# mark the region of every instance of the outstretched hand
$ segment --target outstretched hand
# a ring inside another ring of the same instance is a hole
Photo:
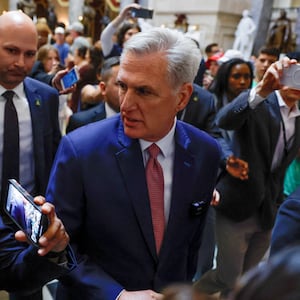
[[[228,173],[232,176],[241,180],[247,180],[248,178],[249,167],[247,162],[234,156],[230,156],[227,160],[226,165],[226,169]]]

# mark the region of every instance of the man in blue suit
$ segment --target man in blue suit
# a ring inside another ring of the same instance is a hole
[[[16,178],[24,188],[34,195],[45,193],[52,164],[60,139],[60,135],[58,119],[58,92],[47,85],[27,77],[34,63],[37,49],[37,34],[36,29],[31,19],[21,12],[11,11],[0,16],[0,110],[2,117],[0,117],[0,145],[4,145],[4,112],[7,100],[2,94],[7,91],[13,91],[12,101],[16,111],[19,133],[19,164],[17,172],[19,176]],[[25,261],[29,254],[32,258],[31,262],[39,264],[39,255],[36,248],[21,244],[15,240],[14,234],[18,229],[6,219],[1,207],[0,233],[1,245],[1,274],[6,274],[6,280],[1,287],[8,287],[18,291],[18,284],[13,288],[13,280],[14,276],[10,276],[9,271],[13,274],[26,274],[25,269],[29,268],[26,263],[22,264],[22,256]],[[2,196],[1,202],[5,201],[7,185],[4,169],[3,146],[0,147],[0,175],[2,182],[1,192]],[[33,273],[23,278],[23,286],[32,286],[30,282],[34,280]],[[20,249],[27,249],[27,255],[22,255]],[[10,146],[9,152],[14,153],[18,150]],[[57,223],[53,228],[57,228]]]
[[[191,282],[197,265],[197,253],[202,240],[202,232],[205,221],[206,211],[211,201],[220,160],[220,148],[215,140],[206,133],[186,123],[176,120],[176,113],[186,107],[193,89],[193,81],[199,65],[199,52],[193,41],[178,32],[166,29],[157,28],[146,32],[137,34],[126,43],[121,58],[121,62],[117,80],[119,86],[120,108],[120,115],[87,125],[74,131],[63,137],[51,173],[47,193],[47,200],[55,203],[58,213],[65,225],[80,262],[77,268],[61,281],[58,291],[58,299],[100,299],[109,300],[160,299],[162,288],[173,282]],[[146,188],[150,181],[145,172],[148,168],[149,146],[159,148],[159,152],[156,163],[162,169],[164,186],[162,199],[163,209],[152,210],[152,199],[159,200],[153,194],[154,190]],[[157,220],[163,225],[161,247],[156,241],[157,231],[152,228]],[[151,217],[161,212],[165,216],[153,221]]]

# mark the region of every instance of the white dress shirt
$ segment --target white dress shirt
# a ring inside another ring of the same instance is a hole
[[[278,139],[274,153],[272,161],[271,170],[273,170],[280,165],[283,157],[284,157],[285,147],[289,149],[292,145],[294,139],[295,131],[295,121],[296,117],[300,116],[300,112],[298,106],[295,104],[291,109],[287,106],[278,90],[275,91],[278,102],[280,108],[281,118],[281,122],[280,131]],[[254,109],[258,104],[265,100],[265,99],[257,94],[255,88],[253,88],[250,93],[249,99],[249,103],[250,107]],[[285,136],[283,135],[285,131]]]
[[[20,167],[19,171],[20,177],[20,182],[27,191],[32,191],[34,187],[34,167],[33,144],[32,128],[31,115],[29,105],[24,91],[24,87],[23,82],[13,89],[15,93],[13,100],[17,112],[19,125],[20,151]],[[6,99],[2,95],[6,90],[4,87],[0,86],[0,145],[1,143],[0,152],[0,183],[2,179],[2,166],[3,146],[4,110]]]

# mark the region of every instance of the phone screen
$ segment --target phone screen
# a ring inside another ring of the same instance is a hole
[[[134,18],[139,18],[152,19],[153,15],[153,10],[148,9],[144,8],[138,8],[140,9],[135,8],[131,8],[131,16]]]
[[[76,83],[79,79],[78,73],[76,69],[74,68],[72,68],[63,78],[62,76],[61,83],[64,89],[68,88],[70,87]]]
[[[21,185],[14,180],[9,180],[9,186],[7,199],[5,205],[5,210],[8,215],[19,228],[24,231],[33,244],[37,245],[40,237],[45,231],[47,228],[48,221],[46,215],[42,214],[38,206],[33,203],[33,197],[28,194],[21,186]]]

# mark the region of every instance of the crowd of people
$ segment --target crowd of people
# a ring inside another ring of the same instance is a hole
[[[0,121],[3,125],[0,130],[0,140],[4,147],[0,151],[1,206],[0,231],[0,288],[9,291],[12,300],[41,300],[43,284],[58,278],[54,299],[153,300],[179,300],[222,299],[232,300],[299,299],[300,267],[299,263],[300,189],[299,155],[300,141],[300,90],[280,84],[284,71],[299,61],[287,55],[279,59],[282,49],[265,45],[249,61],[242,51],[234,49],[223,50],[217,42],[205,46],[206,57],[202,57],[198,42],[176,30],[146,26],[142,21],[132,18],[131,10],[141,8],[137,3],[126,5],[117,17],[108,24],[94,44],[84,33],[84,26],[78,21],[68,27],[58,22],[52,31],[44,19],[34,23],[30,17],[19,11],[10,11],[0,16]],[[7,194],[7,183],[13,177],[30,193],[48,219],[48,227],[38,242],[39,246],[32,245],[26,235],[7,216],[3,209]],[[76,84],[64,89],[60,81],[75,66],[80,78]]]

